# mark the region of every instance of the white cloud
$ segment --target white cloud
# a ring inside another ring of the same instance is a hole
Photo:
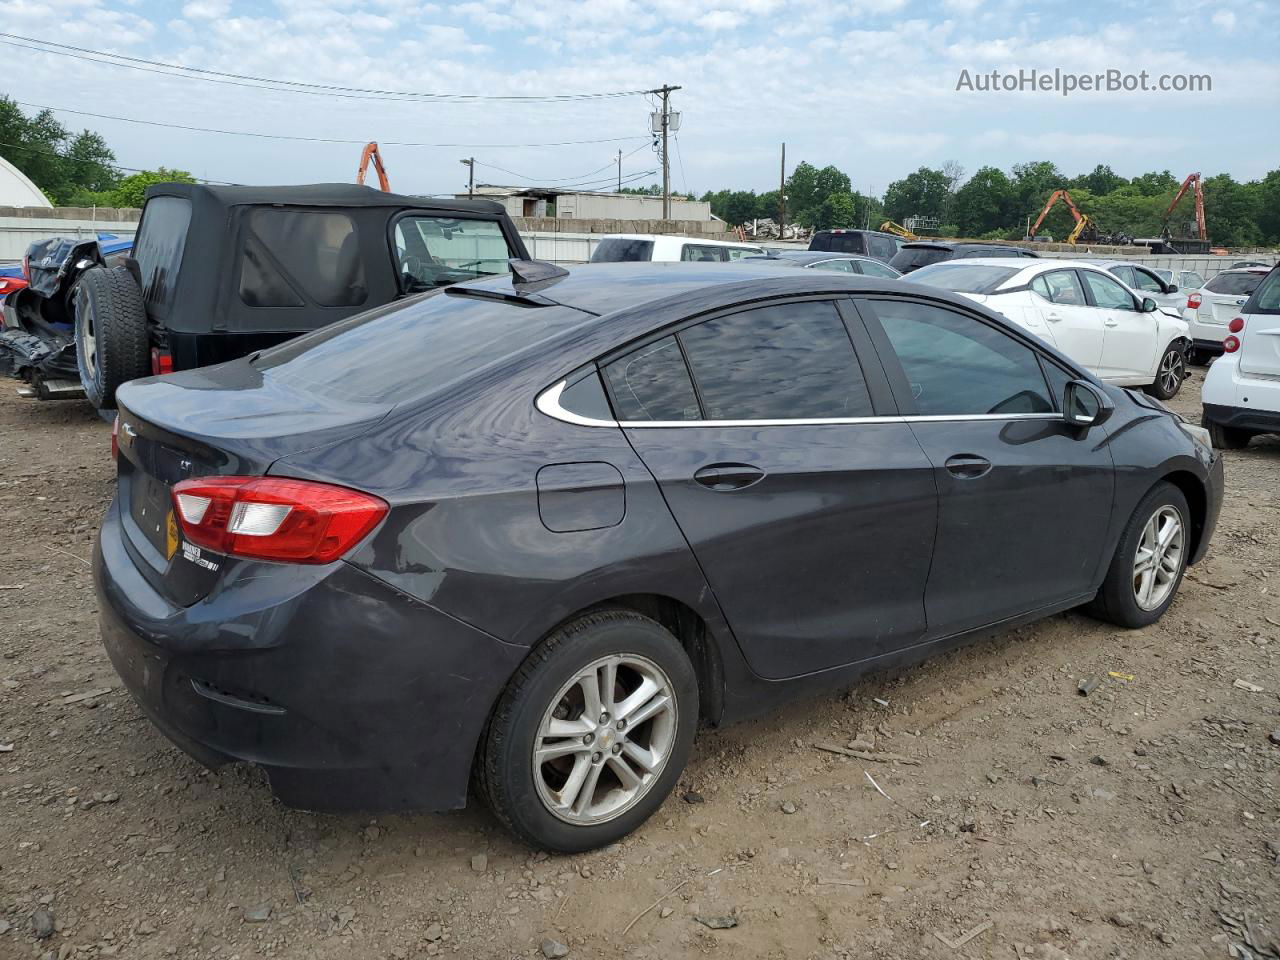
[[[1223,31],[1229,33],[1234,30],[1236,23],[1236,17],[1235,13],[1229,10],[1219,10],[1212,15],[1211,20],[1214,25]]]
[[[182,14],[184,18],[191,20],[215,20],[226,16],[230,10],[230,0],[192,0],[182,6]]]

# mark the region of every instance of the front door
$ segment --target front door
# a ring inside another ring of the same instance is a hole
[[[1103,332],[1102,319],[1088,304],[1078,272],[1072,268],[1043,273],[1034,277],[1030,284],[1050,341],[1064,354],[1091,371],[1096,371],[1101,363],[1103,346]]]
[[[1113,494],[1113,464],[1100,427],[1083,433],[1065,423],[1059,412],[1063,386],[1073,376],[1019,338],[989,321],[949,308],[902,299],[860,302],[870,325],[878,321],[893,353],[884,358],[904,413],[911,397],[915,408],[906,418],[932,465],[939,495],[939,519],[933,562],[925,591],[930,637],[940,637],[991,624],[1087,594],[1098,581]]]
[[[1131,382],[1154,376],[1157,358],[1158,324],[1153,315],[1142,312],[1135,296],[1114,278],[1097,271],[1083,269],[1082,274],[1095,312],[1101,317],[1104,334],[1102,360],[1098,374],[1109,379]]]
[[[790,677],[873,657],[920,640],[925,632],[924,595],[936,522],[936,495],[931,466],[907,425],[880,405],[893,402],[857,315],[848,311],[849,327],[833,300],[802,300],[721,314],[644,345],[605,365],[605,380],[626,435],[659,484],[752,669],[766,678]]]

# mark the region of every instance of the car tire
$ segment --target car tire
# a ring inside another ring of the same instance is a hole
[[[115,408],[115,390],[130,380],[150,374],[150,341],[142,292],[126,266],[96,267],[87,270],[78,281],[74,294],[76,354],[81,383],[90,402],[99,409]]]
[[[1160,482],[1142,498],[1122,534],[1102,585],[1096,597],[1085,609],[1091,615],[1121,627],[1138,628],[1150,625],[1161,618],[1177,594],[1192,549],[1190,515],[1186,498],[1178,488],[1167,482]],[[1159,537],[1166,532],[1170,533],[1170,541],[1164,548],[1158,548]],[[1148,571],[1155,587],[1146,594]],[[1165,524],[1176,520],[1177,532],[1170,532]],[[1147,552],[1157,546],[1155,554]]]
[[[1225,427],[1202,418],[1202,424],[1209,432],[1212,445],[1215,449],[1226,450],[1237,450],[1244,449],[1256,433],[1246,429]]]
[[[1185,349],[1178,343],[1170,345],[1162,356],[1157,368],[1156,379],[1144,388],[1149,395],[1161,400],[1169,400],[1176,396],[1187,376],[1187,361]]]
[[[585,615],[559,628],[534,648],[503,691],[482,735],[476,770],[479,790],[498,819],[523,841],[554,852],[575,853],[608,845],[631,833],[659,808],[682,774],[692,746],[699,715],[697,677],[689,658],[677,638],[655,621],[630,610],[609,610]],[[600,715],[594,717],[590,689],[598,691]],[[604,694],[609,676],[614,678],[612,693]],[[537,762],[535,750],[548,759]],[[608,708],[614,700],[618,715]],[[652,766],[648,771],[636,758]]]

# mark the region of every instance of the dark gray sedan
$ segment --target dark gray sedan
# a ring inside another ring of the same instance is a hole
[[[246,360],[130,383],[119,391],[118,490],[101,529],[94,564],[105,648],[141,708],[180,746],[211,767],[234,759],[262,765],[283,801],[312,808],[459,808],[473,776],[499,819],[528,842],[564,852],[606,845],[636,828],[659,807],[682,773],[699,720],[721,724],[972,639],[1077,606],[1124,628],[1152,624],[1170,607],[1186,567],[1205,555],[1219,513],[1223,467],[1203,434],[1149,397],[1104,385],[1041,341],[966,298],[896,280],[761,265],[635,264],[559,268],[517,261],[514,277],[472,283],[376,309]]]

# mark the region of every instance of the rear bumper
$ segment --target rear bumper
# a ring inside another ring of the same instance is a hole
[[[124,544],[116,503],[111,504],[93,558],[103,641],[112,663],[143,712],[177,745],[210,768],[235,760],[264,767],[276,795],[288,805],[320,810],[448,809],[464,806],[476,743],[494,701],[527,651],[489,636],[341,562],[317,570],[314,584],[273,598],[269,565],[260,578],[238,581],[187,608],[172,605],[140,575]]]
[[[1261,409],[1211,404],[1205,403],[1204,408],[1204,416],[1207,421],[1226,428],[1250,430],[1262,433],[1280,433],[1280,409],[1270,411]]]

